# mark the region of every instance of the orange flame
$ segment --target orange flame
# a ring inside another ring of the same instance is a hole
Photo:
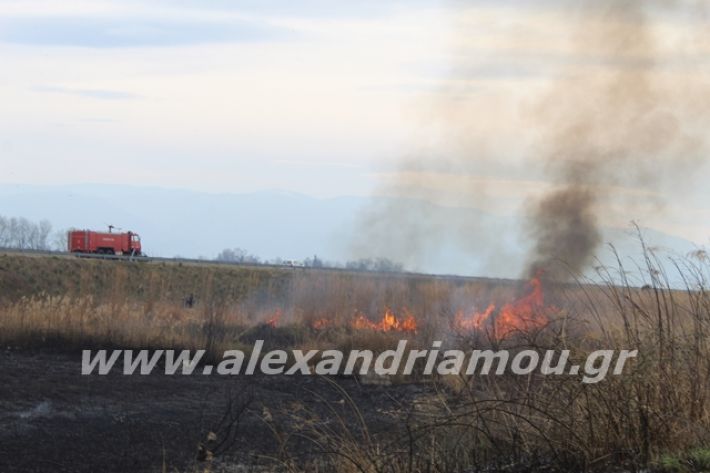
[[[539,278],[535,277],[528,283],[532,290],[529,294],[511,303],[504,305],[501,309],[495,321],[495,336],[500,339],[505,337],[511,333],[517,331],[521,331],[525,332],[545,326],[548,322],[548,318],[543,313],[545,310],[542,284]]]
[[[465,315],[463,310],[458,311],[455,316],[454,324],[457,329],[469,331],[474,330],[479,330],[483,328],[485,323],[490,317],[495,309],[495,304],[491,304],[482,312],[475,312],[470,315]]]
[[[417,328],[417,324],[416,320],[412,314],[405,308],[404,310],[406,317],[400,322],[400,330],[407,332],[416,332]]]
[[[384,314],[383,319],[381,325],[383,331],[395,330],[399,327],[399,323],[393,312],[389,309],[387,309]]]
[[[352,323],[353,328],[360,330],[365,329],[387,332],[389,331],[414,332],[417,330],[417,323],[415,318],[408,310],[404,309],[405,317],[400,321],[390,308],[386,309],[381,322],[373,322],[366,317],[363,313],[357,312]]]
[[[360,330],[361,329],[376,329],[377,325],[369,320],[365,315],[360,312],[356,312],[355,317],[352,323],[353,328]]]
[[[325,318],[321,318],[321,319],[314,320],[311,324],[312,328],[316,330],[322,330],[328,328],[331,324],[331,320]]]
[[[272,328],[276,328],[279,323],[283,313],[284,312],[280,309],[276,309],[272,315],[265,323],[267,325],[271,327]]]
[[[494,316],[496,305],[491,303],[484,312],[475,312],[467,317],[462,310],[456,313],[453,326],[458,329],[467,331],[482,330],[488,327],[492,327],[494,338],[502,339],[517,331],[527,332],[545,326],[548,322],[548,317],[544,314],[556,309],[552,307],[545,307],[542,284],[539,278],[535,277],[527,283],[531,289],[530,293],[513,302],[503,305]]]

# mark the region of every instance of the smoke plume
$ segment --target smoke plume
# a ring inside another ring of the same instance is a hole
[[[607,67],[600,75],[578,75],[557,81],[536,110],[546,144],[545,169],[550,179],[558,185],[528,207],[528,231],[534,242],[527,268],[529,274],[541,271],[550,279],[564,279],[572,273],[580,273],[591,263],[601,242],[600,214],[622,186],[652,189],[669,182],[680,182],[688,173],[688,165],[699,156],[699,141],[683,128],[683,112],[673,96],[673,90],[661,80],[663,62],[660,49],[656,43],[650,9],[674,8],[672,2],[593,0],[580,13],[583,27],[573,42],[577,56],[591,55]]]
[[[409,200],[391,199],[364,211],[354,247],[359,254],[375,252],[411,265],[427,266],[443,243],[452,241],[469,254],[489,257],[475,269],[482,275],[496,275],[495,268],[516,267],[525,277],[542,272],[547,279],[562,280],[584,271],[592,263],[603,240],[603,226],[644,218],[662,207],[663,193],[680,193],[704,155],[703,132],[708,123],[710,88],[696,59],[705,57],[702,37],[706,20],[701,3],[661,0],[585,0],[570,8],[556,4],[554,25],[562,25],[567,34],[552,31],[538,53],[526,37],[513,38],[510,56],[504,51],[482,60],[476,49],[458,51],[453,71],[455,82],[474,88],[456,97],[447,89],[433,119],[444,129],[445,143],[458,143],[457,154],[441,149],[404,159],[386,189]],[[528,189],[522,184],[543,183],[530,191],[522,211],[522,228],[509,229],[485,212],[472,211],[468,220],[431,205],[440,191],[455,195],[452,206],[487,210],[509,196],[490,183],[508,174],[518,195]],[[491,94],[479,84],[492,83],[500,76],[503,83],[515,83],[508,94]],[[478,31],[470,24],[456,33],[469,43],[470,36],[479,41]],[[520,78],[541,77],[546,80],[544,88],[526,88],[528,82]],[[536,145],[514,148],[526,131]],[[512,235],[528,253],[521,263]],[[668,33],[669,24],[685,31],[684,37]],[[449,176],[447,185],[436,182],[443,174]],[[522,91],[523,99],[508,97]],[[515,154],[524,164],[507,158]],[[467,74],[476,80],[465,81]]]

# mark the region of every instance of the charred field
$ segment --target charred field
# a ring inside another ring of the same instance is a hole
[[[552,284],[544,280],[513,281],[226,266],[116,262],[15,255],[0,256],[2,370],[0,466],[1,471],[355,471],[367,472],[582,471],[701,471],[710,422],[707,401],[710,368],[707,343],[710,301],[702,284],[707,268],[702,258],[677,261],[689,285],[669,288],[652,254],[648,255],[649,284]],[[372,350],[375,354],[392,349],[404,338],[412,348],[425,348],[440,339],[445,348],[527,350],[568,349],[575,361],[596,349],[638,349],[639,357],[621,374],[594,384],[582,384],[578,376],[423,374],[419,366],[411,375],[266,376],[166,375],[159,370],[148,375],[81,375],[82,349],[205,349],[205,364],[231,348],[250,352],[256,340],[263,340],[265,349]]]

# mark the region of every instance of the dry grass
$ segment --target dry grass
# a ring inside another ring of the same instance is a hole
[[[232,267],[228,266],[136,263],[51,257],[45,258],[2,254],[0,258],[0,287],[4,288],[0,301],[0,343],[30,347],[51,345],[56,349],[104,346],[207,348],[216,352],[242,339],[248,341],[262,335],[283,346],[333,347],[358,345],[363,348],[381,348],[397,337],[369,332],[353,332],[350,328],[355,313],[364,313],[373,320],[380,319],[388,307],[400,314],[409,309],[422,323],[418,338],[429,341],[439,330],[447,330],[451,311],[449,301],[455,299],[511,298],[515,292],[515,286],[459,279],[443,280],[361,273]],[[318,320],[327,320],[327,327],[317,331],[313,327]],[[271,329],[263,324],[277,318],[277,329]],[[194,295],[194,307],[185,306],[185,298]]]
[[[403,433],[375,438],[367,433],[364,425],[345,429],[316,418],[309,418],[310,434],[323,453],[331,456],[334,471],[382,472],[535,471],[609,471],[613,467],[635,472],[648,467],[651,471],[706,472],[707,447],[710,442],[710,347],[710,298],[705,287],[706,262],[682,258],[671,263],[685,278],[685,290],[669,287],[669,275],[652,252],[647,252],[644,269],[648,286],[644,289],[632,288],[620,263],[615,279],[603,268],[600,273],[608,283],[597,287],[583,284],[556,289],[556,300],[563,305],[559,318],[533,340],[520,338],[508,341],[508,347],[516,343],[526,347],[570,349],[579,362],[593,349],[639,349],[639,360],[622,376],[611,376],[599,384],[584,384],[572,376],[447,377],[439,380],[440,390],[414,406],[402,406]]]

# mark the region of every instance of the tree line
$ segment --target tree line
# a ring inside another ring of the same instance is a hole
[[[402,264],[393,261],[386,258],[364,258],[348,261],[344,263],[323,260],[316,255],[305,259],[301,261],[289,260],[285,260],[281,258],[267,259],[262,260],[260,257],[256,256],[241,248],[228,248],[223,250],[215,257],[215,261],[226,262],[250,264],[271,264],[291,266],[298,266],[316,268],[341,268],[359,271],[400,272],[404,269]]]
[[[0,216],[0,247],[7,248],[33,250],[51,250],[55,243],[52,240],[52,224],[47,220],[43,219],[38,222],[34,222],[22,217],[8,217]]]

